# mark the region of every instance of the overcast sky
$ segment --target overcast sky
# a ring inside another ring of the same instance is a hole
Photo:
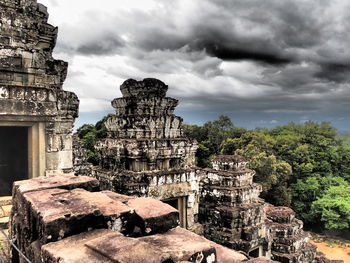
[[[350,1],[340,0],[154,0],[38,0],[48,7],[51,24],[59,27],[59,35],[54,58],[69,61],[69,73],[64,88],[76,92],[81,101],[78,126],[86,122],[93,123],[108,112],[114,112],[109,101],[121,95],[119,89],[121,83],[128,78],[141,79],[148,77],[157,77],[169,85],[168,95],[181,100],[177,112],[189,123],[200,123],[217,118],[221,113],[230,116],[236,125],[251,128],[258,127],[270,127],[293,121],[299,123],[309,120],[330,122],[341,130],[350,130]]]

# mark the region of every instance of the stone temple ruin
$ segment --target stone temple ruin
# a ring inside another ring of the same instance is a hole
[[[0,155],[0,195],[11,195],[11,186],[14,181],[57,173],[71,172],[73,167],[72,160],[72,130],[74,120],[77,116],[79,101],[74,93],[61,90],[67,73],[67,62],[53,59],[52,52],[56,42],[57,28],[47,23],[48,17],[47,8],[33,0],[0,0],[0,8],[0,136],[1,140]],[[7,152],[11,152],[12,156],[8,156]]]
[[[331,262],[316,252],[315,247],[308,243],[307,235],[291,209],[269,205],[259,198],[261,186],[253,182],[255,172],[246,168],[247,161],[238,156],[218,156],[213,161],[213,169],[198,169],[195,164],[196,142],[185,137],[181,128],[182,119],[173,113],[178,101],[165,96],[168,88],[161,80],[147,79],[142,81],[128,80],[121,86],[123,97],[111,102],[117,113],[106,120],[107,138],[100,140],[96,146],[101,161],[99,166],[93,168],[85,162],[83,149],[76,143],[74,149],[75,155],[74,168],[72,158],[72,129],[74,120],[77,116],[79,102],[74,93],[63,91],[62,87],[67,71],[67,62],[53,59],[52,52],[57,38],[57,28],[47,24],[48,14],[45,7],[34,0],[0,0],[0,196],[13,194],[9,236],[31,262],[107,262],[130,263],[134,262],[171,263],[175,262],[220,263],[256,262],[309,263]],[[12,263],[25,262],[16,251],[12,250]],[[73,169],[79,176],[72,175]]]
[[[109,191],[99,191],[99,181],[90,177],[66,175],[59,175],[46,178],[42,177],[15,183],[14,188],[11,230],[11,235],[15,237],[16,243],[31,261],[35,263],[59,263],[63,262],[72,263],[84,262],[89,263],[101,262],[106,263],[132,263],[137,262],[160,263],[190,262],[207,263],[238,263],[244,260],[248,263],[261,262],[274,262],[266,259],[248,261],[246,256],[208,240],[183,228],[177,227],[179,222],[179,212],[169,205],[155,199],[130,197]],[[13,262],[22,262],[18,254],[13,253]]]
[[[216,242],[220,243],[237,250],[247,251],[251,255],[257,256],[262,255],[269,256],[271,255],[264,252],[270,252],[269,241],[266,237],[266,230],[265,219],[266,221],[265,209],[266,203],[258,197],[262,189],[261,185],[253,183],[254,171],[246,168],[247,163],[245,159],[239,156],[217,156],[212,163],[213,169],[205,169],[204,171],[200,203],[200,220],[204,227],[204,235]]]
[[[146,79],[142,81],[126,80],[121,87],[123,97],[112,100],[112,105],[116,110],[116,115],[107,119],[105,125],[107,129],[107,138],[99,141],[96,146],[101,162],[100,167],[93,170],[93,174],[101,183],[104,188],[120,193],[130,195],[152,197],[173,205],[180,211],[180,218],[181,226],[194,230],[198,227],[195,223],[198,216],[199,178],[195,170],[195,155],[197,148],[197,143],[184,137],[181,127],[182,119],[172,113],[179,102],[175,99],[166,97],[168,87],[161,81],[154,79]]]
[[[210,240],[229,248],[243,252],[252,257],[264,256],[284,263],[303,262],[321,262],[314,246],[308,243],[308,236],[303,230],[302,222],[296,219],[293,211],[285,207],[275,207],[258,198],[263,186],[253,182],[255,171],[248,169],[246,160],[239,156],[217,156],[212,163],[212,169],[200,169],[195,166],[195,153],[198,145],[184,136],[181,127],[182,119],[173,114],[177,101],[166,97],[167,86],[161,81],[154,79],[147,79],[140,81],[129,79],[121,85],[122,98],[118,98],[112,101],[112,105],[116,110],[116,115],[108,118],[105,123],[107,131],[107,138],[99,140],[95,146],[100,158],[100,165],[91,169],[78,169],[99,180],[103,189],[132,196],[156,198],[178,209],[181,226],[204,236]],[[81,165],[81,150],[77,150]]]
[[[201,176],[202,180],[202,184],[200,200],[200,221],[204,227],[204,236],[211,240],[236,250],[245,251],[252,257],[265,256],[281,262],[291,263],[294,262],[317,262],[316,255],[316,248],[312,245],[308,243],[308,236],[303,230],[303,223],[295,218],[295,214],[292,209],[285,207],[276,207],[266,203],[266,202],[258,197],[262,189],[261,185],[253,182],[255,171],[246,168],[247,162],[245,159],[239,156],[228,156],[222,155],[215,158],[212,163],[213,169],[203,169],[204,175]]]

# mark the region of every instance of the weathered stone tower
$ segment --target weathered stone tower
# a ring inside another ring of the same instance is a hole
[[[284,263],[308,263],[327,262],[322,255],[317,258],[316,253],[316,247],[309,243],[309,235],[303,231],[303,222],[295,218],[295,212],[291,209],[287,207],[276,207],[265,202],[259,195],[262,190],[261,184],[253,183],[254,171],[246,168],[247,162],[242,156],[235,156],[219,155],[212,162],[212,169],[204,169],[201,183],[200,214],[199,218],[204,227],[204,233],[205,237],[218,243],[234,249],[244,251],[252,257],[265,256],[277,261]]]
[[[243,157],[237,156],[219,155],[212,162],[213,169],[205,169],[201,188],[200,211],[200,221],[204,226],[204,235],[209,239],[234,249],[244,251],[253,257],[262,256],[269,256],[268,251],[270,250],[266,237],[266,228],[265,221],[266,217],[264,209],[267,204],[258,196],[262,190],[262,186],[253,182],[255,171],[246,168],[247,162]]]
[[[266,223],[272,243],[271,246],[271,255],[274,260],[285,263],[290,263],[299,262],[304,263],[317,262],[330,262],[321,255],[316,255],[316,247],[308,242],[309,240],[309,236],[303,229],[303,222],[295,217],[295,212],[291,209],[287,207],[277,207],[270,205],[266,207],[266,212],[267,218]]]
[[[145,79],[141,81],[130,79],[121,84],[122,98],[118,98],[112,101],[112,105],[116,110],[116,115],[108,119],[105,123],[107,130],[107,138],[99,141],[96,146],[101,161],[100,167],[94,170],[94,176],[101,181],[103,188],[128,195],[153,197],[166,202],[178,209],[180,213],[180,222],[182,226],[194,230],[198,211],[198,201],[199,179],[195,171],[195,153],[197,149],[197,143],[184,136],[181,127],[182,119],[174,114],[174,110],[178,103],[176,99],[166,97],[168,86],[156,79]]]
[[[57,28],[47,23],[48,17],[46,7],[33,0],[0,0],[0,146],[0,195],[10,195],[13,181],[60,172],[72,172],[72,143],[71,134],[74,120],[77,116],[79,102],[75,94],[61,89],[67,73],[67,62],[56,60],[51,55],[56,42]]]

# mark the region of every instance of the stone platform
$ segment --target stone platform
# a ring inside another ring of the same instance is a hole
[[[77,262],[105,262],[130,263],[139,262],[158,263],[186,262],[213,263],[217,262],[224,263],[253,262],[274,262],[263,258],[251,262],[245,255],[217,244],[178,226],[179,222],[179,214],[177,210],[167,204],[155,199],[130,197],[109,191],[99,191],[97,180],[90,177],[65,175],[31,179],[15,183],[10,235],[17,245],[33,263]],[[14,252],[13,262],[18,262],[19,258]]]

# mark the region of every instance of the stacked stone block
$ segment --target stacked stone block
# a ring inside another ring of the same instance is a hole
[[[197,218],[198,208],[199,177],[195,170],[195,153],[197,149],[197,143],[185,137],[181,127],[182,119],[173,113],[178,103],[176,99],[166,97],[168,86],[156,79],[145,79],[141,81],[130,79],[121,84],[122,98],[118,98],[112,101],[112,105],[116,110],[116,115],[108,118],[105,123],[108,137],[97,142],[96,148],[101,161],[99,167],[94,169],[93,174],[101,183],[102,188],[129,195],[151,197],[161,200],[166,200],[180,198],[184,199],[186,203],[186,213],[183,225],[187,225],[189,229],[193,229],[197,226],[195,222]]]
[[[0,122],[6,122],[10,126],[21,126],[21,122],[27,122],[26,126],[34,125],[39,123],[43,124],[45,138],[41,139],[45,146],[45,172],[48,174],[56,172],[72,172],[72,141],[71,134],[74,120],[77,116],[79,103],[77,96],[73,92],[62,91],[62,86],[67,74],[67,62],[53,59],[52,54],[56,41],[58,28],[48,24],[48,14],[45,6],[38,4],[36,0],[16,0],[12,1],[0,0],[0,109]]]
[[[99,186],[98,181],[90,177],[61,175],[16,182],[14,187],[13,206],[11,222],[11,236],[17,245],[33,263],[44,263],[65,262],[76,263],[80,262],[131,263],[135,262],[166,263],[185,262],[208,263],[269,262],[273,262],[262,258],[257,261],[247,261],[246,256],[208,240],[182,228],[176,227],[178,223],[178,211],[172,207],[155,199],[145,198],[138,198],[122,195],[109,191],[98,191]],[[14,250],[12,262],[26,262]]]
[[[309,243],[309,237],[307,233],[303,231],[303,222],[295,217],[295,212],[291,209],[287,207],[277,207],[270,205],[266,208],[267,220],[267,227],[272,238],[271,255],[274,260],[284,263],[307,262],[318,262],[316,256],[316,247]]]
[[[258,197],[263,188],[259,184],[253,183],[254,171],[246,168],[247,161],[243,157],[219,155],[212,161],[213,169],[205,169],[202,176],[200,206],[200,221],[204,226],[205,231],[204,234],[207,238],[231,248],[244,251],[248,253],[253,249],[262,249],[266,244],[266,239],[265,214],[264,212],[265,202]],[[264,250],[269,250],[266,246]],[[260,256],[263,251],[259,251]]]
[[[84,176],[90,176],[91,174],[93,165],[92,164],[88,162],[88,157],[86,151],[83,146],[82,142],[79,139],[78,135],[74,133],[73,138],[73,160],[74,174]]]

